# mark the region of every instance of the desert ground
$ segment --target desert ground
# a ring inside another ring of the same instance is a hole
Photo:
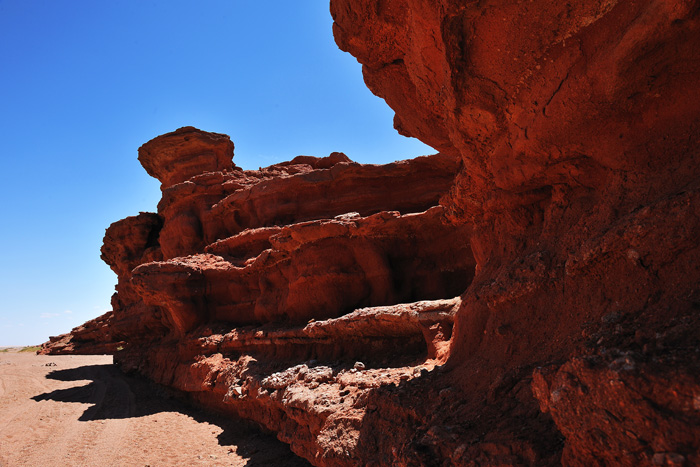
[[[15,348],[0,349],[0,466],[153,466],[302,466],[307,464],[293,455],[285,444],[242,423],[189,407],[148,382],[125,375],[112,363],[112,356],[41,356]]]

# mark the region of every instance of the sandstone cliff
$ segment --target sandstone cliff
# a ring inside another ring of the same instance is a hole
[[[114,223],[107,231],[102,256],[119,276],[112,312],[46,344],[44,352],[114,351],[117,363],[179,390],[202,405],[259,422],[316,465],[700,465],[700,286],[700,2],[691,0],[594,0],[559,2],[382,0],[331,0],[336,42],[361,61],[366,84],[396,111],[396,130],[434,146],[441,154],[382,166],[360,166],[338,153],[322,159],[303,157],[258,171],[241,171],[231,163],[233,146],[226,136],[185,128],[146,143],[138,153],[144,168],[162,182],[163,198],[155,215],[146,213]]]
[[[473,224],[470,242],[477,265],[474,280],[464,294],[456,317],[448,365],[465,401],[459,425],[474,437],[463,445],[469,454],[451,460],[542,463],[536,456],[547,456],[528,432],[535,417],[518,415],[534,403],[551,416],[563,438],[563,463],[570,465],[699,463],[697,449],[700,438],[697,398],[699,269],[700,79],[700,4],[696,1],[622,1],[532,2],[392,1],[332,0],[338,46],[359,58],[367,85],[396,111],[396,129],[461,158],[464,164],[449,197],[442,202],[454,222]],[[443,442],[426,448],[447,457]],[[485,413],[499,421],[483,425]],[[535,374],[532,395],[526,381]]]

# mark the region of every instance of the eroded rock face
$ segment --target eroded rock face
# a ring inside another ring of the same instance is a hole
[[[160,171],[164,191],[157,213],[142,213],[115,223],[107,230],[101,255],[119,277],[111,312],[45,344],[44,353],[109,352],[121,366],[179,390],[205,406],[255,420],[278,434],[299,454],[318,463],[339,464],[364,460],[358,424],[365,412],[378,410],[366,402],[376,390],[425,376],[447,358],[460,293],[474,276],[475,264],[469,245],[470,226],[447,223],[439,199],[448,191],[459,168],[458,158],[440,154],[380,166],[355,164],[340,152],[324,158],[304,156],[257,171],[220,170],[208,153],[211,141],[228,142],[227,137],[187,128],[154,139],[146,145],[148,158],[140,157],[149,172]],[[183,165],[174,151],[185,155]]]
[[[565,436],[563,463],[571,465],[694,463],[698,445],[697,411],[677,409],[689,387],[699,388],[693,361],[681,348],[698,344],[688,337],[645,358],[675,362],[673,372],[685,385],[675,401],[661,390],[668,375],[646,360],[635,367],[636,376],[629,378],[630,391],[607,387],[605,366],[611,352],[627,356],[634,342],[620,336],[625,332],[660,335],[668,322],[694,318],[697,313],[700,252],[697,247],[700,174],[700,100],[700,83],[698,49],[700,42],[700,5],[697,1],[461,2],[331,0],[336,42],[360,60],[367,85],[396,111],[395,128],[462,159],[464,166],[444,204],[453,222],[472,224],[471,244],[477,264],[477,275],[462,296],[447,366],[467,395],[461,424],[481,425],[477,418],[495,404],[505,404],[487,431],[497,437],[499,423],[532,427],[535,421],[518,419],[507,406],[507,391],[489,399],[490,387],[511,373],[526,381],[536,366],[560,368],[553,381],[539,377],[534,397],[557,425],[548,436],[553,443],[561,433]],[[539,442],[512,433],[497,449],[481,441],[466,442],[452,462],[492,464],[559,462],[554,458],[536,460]],[[601,369],[582,370],[579,363],[602,353]],[[626,329],[605,325],[610,316],[624,317]],[[443,445],[429,447],[437,457],[449,457]],[[604,347],[605,336],[615,342],[614,349]],[[518,402],[531,407],[533,394]],[[631,394],[637,384],[644,397]],[[676,415],[692,422],[671,422]],[[645,429],[631,427],[650,421]]]
[[[183,127],[173,132],[162,135],[146,143],[139,148],[139,160],[149,174],[161,181],[163,189],[187,180],[192,177],[207,172],[214,172],[231,170],[235,167],[232,162],[234,146],[230,139],[227,135],[208,132],[202,132],[193,127]]]
[[[693,0],[612,0],[513,2],[439,0],[331,0],[336,42],[361,61],[366,84],[396,111],[395,128],[440,150],[439,155],[377,167],[356,165],[338,153],[322,159],[304,157],[256,171],[241,171],[198,149],[182,150],[182,135],[159,137],[176,142],[177,151],[150,155],[148,170],[164,183],[158,215],[141,215],[109,229],[103,254],[120,276],[113,312],[45,345],[45,352],[96,350],[95,337],[100,335],[121,365],[181,391],[205,406],[258,421],[316,465],[695,465],[700,445],[698,342],[700,251],[700,2]],[[202,133],[191,144],[223,138]],[[183,164],[165,170],[183,154]]]
[[[326,220],[310,221],[279,228],[267,228],[243,231],[241,240],[234,236],[206,247],[208,253],[144,264],[134,269],[131,281],[145,302],[165,310],[180,332],[186,332],[209,321],[224,322],[240,325],[280,322],[300,324],[312,319],[334,318],[358,308],[456,296],[473,275],[474,265],[465,237],[465,229],[457,229],[442,223],[442,208],[436,207],[422,213],[402,215],[395,211],[384,211],[368,217],[353,213]]]

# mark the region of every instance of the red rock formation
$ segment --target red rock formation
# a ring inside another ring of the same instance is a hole
[[[102,354],[113,354],[126,343],[119,340],[112,335],[112,330],[113,312],[110,311],[75,328],[69,333],[57,336],[51,336],[49,341],[43,344],[40,353],[60,355],[63,354],[81,354],[85,355]]]
[[[216,167],[207,165],[210,141],[229,141],[222,135],[209,135],[189,127],[157,138],[142,147],[140,157],[151,173],[161,174],[163,195],[158,214],[142,213],[115,223],[107,231],[101,256],[119,276],[112,312],[44,345],[44,353],[110,352],[124,369],[137,371],[162,384],[176,388],[201,404],[254,420],[275,431],[301,455],[328,463],[345,463],[359,455],[329,442],[332,433],[367,409],[360,405],[378,388],[422,376],[446,358],[459,294],[474,275],[474,262],[468,242],[469,227],[446,224],[438,200],[449,188],[460,165],[456,158],[439,154],[380,166],[362,166],[338,152],[321,159],[305,156],[257,171],[243,171],[220,159]],[[302,408],[288,396],[290,390],[307,400]],[[195,167],[214,170],[222,164],[230,169],[192,174]],[[182,169],[172,150],[188,155]],[[188,156],[202,153],[204,161]]]
[[[206,132],[202,132],[193,127],[183,127],[173,132],[161,136],[150,141],[139,148],[139,160],[149,174],[162,182],[162,189],[184,181],[194,176],[207,172],[214,172],[231,170],[235,167],[232,162],[234,146],[227,135]]]
[[[547,436],[555,442],[558,429],[565,436],[564,463],[571,465],[698,463],[699,419],[690,394],[700,388],[696,369],[696,339],[690,337],[641,357],[638,346],[621,334],[662,335],[669,322],[697,319],[700,253],[698,249],[700,105],[700,4],[696,1],[458,2],[331,0],[335,37],[340,47],[358,57],[368,86],[396,111],[396,129],[461,158],[464,164],[449,197],[442,201],[454,222],[472,224],[471,243],[478,269],[457,313],[448,366],[452,371],[443,384],[459,384],[466,398],[460,425],[478,427],[499,440],[498,447],[483,440],[429,445],[433,454],[459,463],[480,462],[484,464],[556,462],[538,440],[521,433],[504,434],[501,425],[542,426],[532,418],[520,421],[508,407],[512,382],[492,396],[489,387],[511,374],[527,382],[535,366],[551,368],[536,378],[535,392],[517,403],[531,407],[535,399],[557,424]],[[635,363],[616,378],[606,366],[623,355],[631,355]],[[490,426],[481,425],[478,418],[498,404],[504,404]],[[674,375],[684,389],[663,390],[667,376]],[[420,443],[408,442],[404,462],[421,449]],[[621,316],[627,327],[606,326],[610,316]],[[654,361],[673,361],[673,370],[665,370]],[[445,444],[456,446],[459,456],[447,454]],[[624,382],[614,387],[605,386],[609,379]],[[446,412],[445,405],[430,409]]]
[[[324,159],[302,157],[258,171],[242,171],[231,164],[232,146],[226,137],[184,129],[149,141],[139,153],[144,166],[164,183],[158,215],[141,214],[109,228],[102,255],[120,277],[113,312],[45,345],[45,352],[96,350],[99,335],[124,369],[134,370],[183,392],[202,405],[258,421],[316,465],[700,465],[700,358],[698,352],[700,249],[700,3],[696,0],[603,0],[519,2],[438,0],[331,0],[336,42],[361,61],[366,84],[396,111],[395,128],[436,148],[442,154],[383,166],[361,166],[336,153]]]
[[[235,236],[212,244],[206,249],[222,255],[203,254],[144,264],[134,269],[132,283],[147,304],[162,307],[178,330],[183,333],[209,321],[224,322],[241,325],[271,322],[305,323],[310,319],[332,318],[361,307],[412,301],[421,298],[438,298],[458,295],[463,285],[473,274],[473,265],[463,229],[450,228],[441,223],[441,209],[437,207],[423,213],[403,215],[386,211],[364,218],[355,213],[328,220],[303,222],[282,228],[267,228],[244,231],[242,241]],[[252,244],[240,245],[252,240]]]

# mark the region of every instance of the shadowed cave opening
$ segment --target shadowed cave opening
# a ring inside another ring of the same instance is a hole
[[[311,362],[310,366],[318,364],[339,367],[352,367],[355,362],[360,361],[368,368],[384,368],[408,366],[424,361],[428,358],[428,346],[421,332],[411,334],[406,334],[399,336],[367,337],[351,336],[347,338],[339,337],[322,341],[304,341],[300,339],[295,342],[288,342],[278,341],[273,344],[266,343],[248,345],[233,352],[224,352],[224,356],[232,360],[236,360],[243,355],[248,355],[260,361],[276,363],[272,366],[282,369],[298,364]]]

